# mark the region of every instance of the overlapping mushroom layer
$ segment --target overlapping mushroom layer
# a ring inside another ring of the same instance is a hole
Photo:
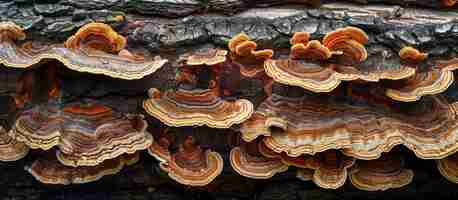
[[[165,124],[172,126],[199,126],[206,125],[215,128],[227,128],[235,124],[241,123],[249,118],[253,111],[253,104],[247,100],[242,99],[234,101],[226,101],[217,96],[213,90],[207,89],[201,89],[189,90],[179,89],[175,91],[167,91],[163,94],[160,94],[158,90],[152,94],[150,99],[144,101],[143,106],[148,113],[158,119]]]
[[[26,168],[28,172],[34,176],[37,180],[43,183],[50,184],[61,184],[65,185],[74,184],[79,184],[91,182],[96,181],[100,179],[105,176],[110,175],[116,174],[122,170],[124,166],[134,164],[138,161],[139,157],[138,153],[133,154],[125,154],[116,158],[103,161],[103,162],[98,165],[94,166],[84,166],[74,167],[66,166],[59,162],[54,155],[49,155],[43,158],[39,158],[32,163],[32,165]]]
[[[385,190],[392,188],[398,188],[403,187],[409,184],[413,180],[414,172],[408,169],[404,169],[404,165],[405,163],[401,155],[384,155],[378,159],[369,161],[357,161],[356,166],[352,168],[350,179],[353,185],[358,188],[362,190],[370,191]]]
[[[64,45],[54,44],[39,44],[35,42],[28,42],[21,44],[17,44],[18,40],[25,40],[25,34],[20,27],[11,22],[2,22],[0,25],[0,63],[8,67],[23,68],[30,67],[45,59],[56,59],[72,70],[97,74],[102,74],[116,78],[127,79],[139,79],[154,72],[167,62],[167,60],[158,58],[151,59],[147,59],[142,56],[136,55],[125,49],[127,40],[122,36],[116,33],[110,26],[100,23],[91,23],[84,26],[74,35],[69,38]]]
[[[359,159],[374,159],[380,156],[382,152],[386,152],[390,150],[396,145],[402,144],[412,150],[419,157],[425,159],[440,159],[452,154],[458,150],[456,143],[458,139],[458,127],[455,104],[450,104],[440,96],[429,96],[411,107],[409,111],[397,112],[385,106],[373,106],[365,104],[359,105],[353,105],[335,100],[309,97],[291,98],[274,94],[259,106],[252,118],[242,125],[241,132],[244,140],[251,141],[257,137],[264,135],[263,141],[266,146],[276,152],[284,152],[288,155],[295,157],[305,154],[312,154],[332,149],[343,149],[344,153]]]
[[[383,79],[398,81],[396,86],[387,91],[388,96],[399,101],[418,101],[422,96],[441,93],[448,88],[453,81],[453,72],[457,67],[458,62],[454,59],[445,61],[433,60],[428,63],[425,62],[427,55],[411,47],[403,47],[399,53],[399,58],[392,56],[387,59],[387,51],[382,48],[376,47],[367,52],[364,45],[368,43],[369,38],[363,30],[353,27],[347,27],[338,29],[325,35],[322,43],[317,40],[309,40],[310,36],[307,32],[296,32],[290,41],[291,45],[289,58],[269,59],[264,64],[265,72],[277,82],[287,85],[298,86],[314,92],[329,92],[333,90],[343,81],[349,81],[360,80],[370,82],[377,82]],[[419,70],[421,65],[429,65],[426,70]]]
[[[29,147],[23,143],[17,141],[9,136],[5,129],[1,126],[0,127],[0,160],[3,161],[15,161],[20,159],[26,156],[29,151]]]
[[[169,149],[170,145],[176,142],[175,140],[167,136],[167,134],[160,134],[156,140],[158,141],[149,148],[149,153],[160,161],[160,168],[167,173],[170,178],[182,184],[192,186],[204,186],[210,183],[222,172],[223,166],[223,159],[219,153],[209,150],[203,150],[200,146],[195,144],[194,138],[191,136],[186,136],[183,142],[179,144],[179,148],[177,152],[171,152]]]
[[[125,115],[117,112],[108,107],[90,101],[86,103],[72,103],[62,106],[54,102],[43,105],[39,105],[22,113],[22,114],[17,120],[10,134],[11,137],[26,144],[29,148],[48,150],[55,146],[59,147],[57,151],[57,157],[62,164],[75,167],[80,166],[94,166],[99,164],[108,159],[113,159],[125,153],[133,153],[139,150],[147,149],[152,144],[152,138],[150,134],[146,132],[147,124],[141,115]]]

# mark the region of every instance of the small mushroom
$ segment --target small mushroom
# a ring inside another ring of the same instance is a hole
[[[418,50],[412,47],[406,46],[408,47],[404,47],[399,51],[399,55],[401,59],[409,63],[417,63],[421,62],[427,58],[428,54],[424,53],[422,53]]]
[[[203,151],[201,147],[196,145],[194,140],[192,136],[187,136],[184,141],[180,146],[178,152],[173,154],[170,161],[161,163],[160,164],[161,169],[168,173],[169,177],[178,182],[185,185],[194,186],[203,186],[207,185],[213,181],[222,171],[223,167],[223,160],[221,156],[216,152],[209,150]]]
[[[405,163],[403,158],[398,155],[394,155],[390,154],[385,154],[381,157],[375,160],[370,160],[366,161],[362,160],[358,160],[356,165],[352,169],[350,179],[353,185],[357,188],[362,190],[371,191],[382,191],[387,190],[393,188],[400,188],[405,186],[412,182],[415,173],[411,170],[404,168]]]
[[[257,142],[252,142],[248,143],[245,143],[238,147],[233,148],[230,153],[230,157],[231,165],[234,170],[241,175],[245,177],[256,179],[268,179],[274,176],[275,174],[283,172],[287,170],[288,166],[282,163],[280,159],[273,158],[269,158],[262,155],[259,151]]]
[[[120,35],[109,26],[109,25],[101,23],[94,23],[96,22],[87,24],[79,29],[76,34],[67,39],[64,45],[66,48],[73,49],[87,48],[87,47],[98,50],[104,51],[108,53],[117,53],[124,49],[127,43],[127,39]]]

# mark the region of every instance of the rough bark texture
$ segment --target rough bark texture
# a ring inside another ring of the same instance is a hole
[[[455,57],[458,52],[458,13],[447,10],[412,9],[408,6],[441,7],[440,1],[382,0],[352,0],[361,3],[389,3],[384,5],[363,6],[359,4],[337,3],[327,3],[318,8],[291,4],[300,1],[264,0],[152,0],[48,0],[44,1],[18,0],[0,0],[0,21],[14,21],[24,27],[29,39],[61,42],[87,22],[96,21],[108,23],[128,38],[130,46],[143,47],[172,61],[155,73],[140,80],[121,80],[95,75],[73,72],[64,68],[59,68],[59,77],[62,81],[62,89],[73,99],[87,97],[102,100],[124,112],[142,113],[141,102],[146,98],[146,91],[153,87],[164,89],[173,87],[176,66],[174,62],[177,56],[196,47],[217,46],[225,48],[229,39],[240,32],[245,32],[261,46],[279,48],[289,47],[289,39],[294,32],[305,31],[312,33],[312,38],[319,38],[339,27],[356,26],[365,30],[370,38],[368,52],[384,50],[391,56],[396,55],[402,46],[415,46],[434,57],[446,58]],[[448,182],[437,172],[434,161],[420,160],[410,154],[408,167],[414,169],[416,174],[414,182],[405,188],[383,192],[363,192],[353,188],[348,182],[345,187],[336,191],[318,189],[313,183],[297,181],[294,170],[268,181],[255,181],[243,178],[234,173],[229,165],[225,166],[225,173],[217,179],[216,183],[204,188],[192,189],[170,182],[155,166],[153,158],[144,154],[140,163],[126,169],[120,174],[104,178],[99,182],[75,186],[44,186],[23,170],[33,159],[33,154],[18,162],[0,163],[2,174],[0,180],[0,199],[101,199],[255,199],[264,200],[275,199],[300,200],[317,199],[376,199],[392,199],[396,197],[426,199],[426,195],[433,193],[439,199],[458,199],[457,185]],[[226,139],[228,131],[204,129],[192,132],[203,145],[210,145],[225,156],[227,165],[228,149]],[[15,93],[17,79],[23,71],[0,67],[0,95]],[[261,82],[254,80],[244,80],[237,95],[257,103],[263,94]],[[0,108],[3,125],[14,123],[14,113],[8,110],[8,98],[1,96]],[[458,100],[456,83],[444,94],[451,99]],[[39,97],[45,87],[38,84],[34,89],[34,95]],[[45,73],[39,66],[33,72],[38,80]],[[149,117],[152,127],[160,123]],[[289,4],[282,7],[269,7],[282,4]],[[117,16],[124,16],[121,22]]]

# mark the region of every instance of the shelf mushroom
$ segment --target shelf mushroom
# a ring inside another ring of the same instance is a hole
[[[26,167],[26,170],[39,181],[46,184],[59,184],[63,185],[76,184],[80,184],[92,182],[99,180],[105,176],[116,174],[122,170],[126,166],[135,164],[139,160],[139,156],[138,152],[133,154],[125,154],[115,158],[103,161],[103,162],[95,166],[86,166],[72,167],[64,165],[58,161],[54,155],[49,155],[38,159],[33,162],[31,166]]]
[[[182,184],[192,186],[204,186],[210,183],[222,172],[223,166],[223,159],[219,153],[208,150],[203,150],[200,146],[196,145],[192,136],[187,136],[179,147],[178,152],[172,154],[169,161],[160,163],[160,167],[163,171],[167,172],[170,178]]]
[[[101,23],[89,23],[79,29],[76,34],[72,36],[66,41],[64,45],[58,44],[40,44],[36,42],[26,42],[22,44],[17,44],[18,40],[25,40],[25,34],[21,27],[11,22],[0,22],[0,49],[0,63],[8,67],[21,68],[29,68],[40,62],[44,62],[47,59],[54,59],[59,61],[64,65],[69,68],[76,71],[97,74],[103,74],[111,77],[130,80],[133,79],[139,79],[154,72],[167,62],[167,60],[159,58],[148,59],[130,52],[126,48],[127,40],[116,32],[108,25]]]
[[[151,98],[143,102],[143,107],[147,112],[149,114],[169,126],[175,127],[186,126],[200,126],[204,125],[215,128],[228,128],[234,124],[238,124],[248,119],[251,115],[253,111],[253,104],[247,100],[241,99],[234,101],[226,101],[217,96],[212,90],[208,89],[191,90],[179,89],[175,91],[171,90],[162,94],[156,89],[151,89],[150,94]]]
[[[454,154],[449,156],[442,159],[436,161],[437,163],[437,167],[440,173],[448,180],[454,183],[458,183],[458,153],[456,153]]]
[[[239,68],[240,74],[245,77],[251,78],[255,78],[263,81],[264,89],[267,94],[271,94],[271,89],[272,79],[267,76],[264,71],[264,62],[267,60],[272,58],[274,53],[272,49],[256,50],[258,46],[256,42],[250,40],[249,36],[244,33],[240,33],[235,36],[229,41],[228,46],[230,51],[231,63],[235,65]]]
[[[368,43],[368,35],[361,29],[354,27],[340,28],[325,35],[322,43],[317,40],[310,40],[309,34],[305,32],[296,32],[290,40],[291,46],[289,58],[270,59],[265,62],[264,67],[267,75],[273,78],[275,82],[287,85],[296,86],[315,92],[329,92],[333,90],[343,81],[347,81],[362,80],[372,82],[376,82],[381,79],[398,80],[407,78],[415,74],[415,68],[404,66],[399,63],[393,63],[399,67],[386,67],[394,65],[390,63],[385,63],[384,50],[378,51],[375,55],[369,56],[364,45]]]
[[[48,150],[57,146],[56,156],[61,163],[67,166],[77,167],[80,166],[94,166],[99,164],[106,160],[115,158],[125,153],[133,153],[139,150],[147,149],[152,144],[152,136],[146,130],[147,124],[142,115],[127,115],[114,111],[110,107],[104,106],[95,101],[88,101],[84,103],[81,102],[71,103],[62,106],[57,103],[52,101],[47,104],[37,106],[22,113],[16,122],[12,130],[9,134],[12,138],[24,143],[32,149],[37,149]]]
[[[273,94],[260,105],[252,118],[243,123],[240,130],[244,140],[248,142],[259,137],[268,148],[278,153],[283,152],[292,157],[296,157],[306,154],[313,154],[333,149],[342,149],[345,154],[356,158],[365,160],[376,159],[384,152],[390,151],[395,145],[403,145],[410,149],[419,157],[423,159],[441,159],[453,153],[458,149],[455,134],[457,130],[456,111],[456,103],[450,103],[441,96],[430,96],[426,97],[416,104],[410,105],[402,105],[411,108],[398,111],[386,105],[372,105],[362,102],[356,105],[351,103],[339,102],[333,99],[316,97],[303,97],[293,98]]]
[[[392,153],[382,155],[379,159],[366,161],[362,160],[358,160],[353,168],[352,167],[350,178],[351,181],[354,186],[359,189],[369,191],[387,190],[393,188],[400,188],[405,186],[409,184],[413,181],[414,173],[412,170],[404,168],[405,162],[401,155],[394,155]]]
[[[0,161],[15,161],[21,159],[27,155],[29,151],[29,147],[23,143],[17,141],[8,135],[7,131],[1,126],[0,127]]]
[[[396,100],[406,102],[418,101],[422,96],[438,94],[444,92],[453,83],[454,79],[453,71],[458,68],[458,60],[455,58],[445,61],[436,61],[432,69],[424,71],[418,72],[413,76],[401,81],[397,82],[396,87],[388,88],[386,92],[386,95]],[[405,47],[400,50],[399,55],[402,60],[410,65],[414,66],[421,65],[428,55],[412,47]]]
[[[234,170],[241,175],[245,177],[256,179],[268,179],[274,176],[275,174],[283,172],[288,169],[288,165],[282,163],[280,159],[274,158],[269,158],[262,155],[259,151],[257,142],[248,142],[250,143],[245,143],[240,146],[233,148],[230,153],[230,157],[231,165]]]

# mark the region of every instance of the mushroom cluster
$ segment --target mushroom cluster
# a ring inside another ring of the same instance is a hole
[[[386,50],[375,46],[365,31],[356,27],[344,27],[329,32],[319,39],[307,32],[295,32],[289,41],[292,47],[274,52],[269,46],[253,40],[245,33],[238,34],[228,41],[228,50],[217,48],[202,48],[180,55],[170,67],[177,69],[173,88],[156,86],[142,93],[138,113],[127,113],[97,98],[75,97],[66,99],[62,78],[58,72],[61,66],[77,72],[104,75],[114,79],[140,79],[155,72],[165,64],[168,60],[152,56],[128,45],[128,40],[108,25],[100,23],[90,23],[83,26],[63,44],[39,43],[25,40],[26,35],[20,26],[10,22],[0,22],[0,64],[10,68],[19,68],[23,70],[16,82],[11,105],[17,112],[12,127],[0,125],[0,161],[16,161],[30,153],[40,155],[25,169],[39,181],[48,184],[75,184],[91,182],[116,173],[140,160],[140,151],[146,151],[157,160],[153,165],[171,179],[183,185],[200,187],[209,185],[223,172],[223,168],[230,165],[234,171],[244,177],[255,179],[268,179],[288,171],[293,171],[298,179],[313,182],[321,188],[336,189],[348,183],[361,190],[373,191],[404,187],[413,181],[414,171],[408,167],[403,153],[398,153],[399,146],[403,146],[419,158],[436,160],[438,171],[450,181],[458,183],[458,103],[441,95],[454,81],[453,71],[458,68],[458,59],[442,60],[409,46],[400,48],[396,55],[388,56]],[[232,90],[239,85],[240,79],[253,80],[262,84],[264,98],[259,103],[239,96]],[[195,135],[222,130],[235,133],[224,153],[218,149],[218,144],[210,144]],[[444,0],[444,5],[451,6],[454,2]],[[240,76],[233,81],[227,76]],[[35,73],[42,68],[46,73]],[[38,99],[36,93],[45,94]]]
[[[371,46],[369,36],[361,29],[354,27],[344,27],[326,34],[322,40],[311,40],[311,34],[304,32],[295,33],[290,41],[291,47],[288,55],[279,55],[264,60],[264,72],[275,81],[269,86],[271,90],[267,97],[256,109],[255,113],[240,126],[241,145],[232,149],[230,158],[232,167],[242,176],[257,179],[266,179],[289,169],[297,169],[297,177],[302,180],[311,180],[320,187],[337,189],[345,184],[347,177],[356,188],[369,191],[384,190],[406,186],[413,180],[414,170],[404,169],[404,160],[402,154],[393,152],[400,145],[404,146],[420,158],[437,160],[438,170],[448,179],[456,183],[456,171],[454,159],[458,150],[457,141],[458,126],[457,103],[445,98],[438,93],[444,92],[454,81],[453,71],[457,66],[456,59],[447,60],[429,59],[428,55],[412,47],[404,47],[399,50],[398,58],[393,58],[377,65],[372,59],[380,61],[380,53],[366,50],[365,44]],[[232,41],[244,40],[242,36],[236,36]]]

